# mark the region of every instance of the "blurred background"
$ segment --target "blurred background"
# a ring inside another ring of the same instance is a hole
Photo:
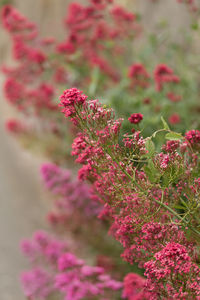
[[[28,152],[24,151],[20,146],[12,137],[5,133],[4,122],[7,117],[13,115],[13,111],[3,99],[2,90],[3,75],[0,73],[0,111],[1,115],[0,122],[0,205],[0,300],[20,300],[24,299],[18,281],[18,275],[25,266],[25,262],[20,253],[19,248],[20,238],[30,236],[37,228],[45,228],[45,222],[44,217],[47,210],[47,204],[45,201],[45,196],[40,183],[38,172],[40,160]],[[157,23],[161,21],[167,21],[170,25],[169,29],[172,36],[175,40],[181,40],[180,30],[184,30],[190,23],[190,16],[187,11],[187,7],[180,7],[174,0],[160,1],[156,6],[152,1],[146,0],[117,0],[123,5],[128,6],[143,16],[142,24],[145,31],[154,32]],[[66,13],[67,4],[72,1],[62,0],[15,0],[11,1],[0,1],[1,5],[8,3],[15,5],[20,11],[32,21],[36,22],[39,26],[41,33],[62,37],[62,20]],[[10,50],[10,40],[8,35],[0,26],[0,64],[9,62],[12,63]],[[77,0],[77,2],[84,3],[84,0]]]

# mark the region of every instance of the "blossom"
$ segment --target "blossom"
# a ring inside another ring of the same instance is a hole
[[[124,284],[123,297],[129,299],[127,300],[146,299],[146,300],[150,298],[151,294],[146,291],[145,290],[145,285],[146,281],[145,278],[144,278],[139,275],[135,273],[130,273],[126,275],[124,279]]]
[[[66,83],[68,79],[68,74],[64,68],[60,67],[59,67],[55,70],[54,79],[56,83],[58,83],[62,84],[66,84]]]
[[[179,114],[178,113],[174,113],[170,116],[169,116],[168,120],[170,124],[177,124],[181,122],[181,119]]]
[[[132,13],[127,12],[125,9],[119,6],[115,6],[111,11],[111,12],[113,16],[117,22],[125,21],[127,22],[131,22],[135,20],[136,16]]]
[[[5,83],[4,86],[4,92],[7,100],[11,103],[15,105],[19,109],[23,106],[23,102],[25,95],[25,89],[24,85],[20,83],[16,80],[12,78],[8,78]]]
[[[145,68],[142,64],[138,63],[134,63],[136,64],[131,65],[128,72],[128,75],[132,82],[134,87],[137,86],[144,88],[148,87],[149,86],[149,82],[148,81],[149,77],[150,77]]]
[[[54,289],[52,279],[48,272],[40,268],[37,267],[33,269],[32,270],[23,272],[21,275],[21,280],[23,287],[24,293],[26,297],[42,299],[46,299],[53,291]]]
[[[200,131],[198,130],[191,130],[187,132],[186,131],[185,137],[186,141],[195,149],[199,149],[200,145]]]
[[[79,227],[79,223],[84,220],[86,222],[88,222],[95,218],[100,212],[102,209],[102,205],[99,198],[95,196],[91,187],[77,178],[73,178],[71,172],[67,169],[62,168],[52,163],[44,163],[41,167],[41,175],[46,188],[54,195],[56,196],[54,203],[54,211],[51,212],[48,217],[52,224],[61,224],[65,222],[70,219],[72,214],[77,217],[70,220],[70,224],[74,226]],[[82,217],[82,221],[81,220],[81,215]]]
[[[166,151],[167,152],[175,152],[175,150],[179,148],[180,142],[175,140],[169,140],[171,141],[167,141],[165,145],[163,145],[162,149]]]
[[[71,40],[67,40],[57,45],[56,49],[58,53],[68,54],[72,54],[75,53],[76,49],[74,44]]]
[[[16,9],[9,5],[5,5],[2,10],[2,18],[3,24],[6,29],[11,32],[25,31],[31,31],[35,30],[35,28],[34,24],[30,22],[16,10]]]
[[[144,268],[147,278],[141,296],[151,300],[170,294],[171,298],[180,299],[185,295],[198,295],[199,283],[195,286],[193,280],[187,284],[187,291],[176,292],[176,282],[165,282],[165,278],[172,272],[170,268],[177,265],[182,276],[181,262],[191,262],[189,268],[198,274],[198,268],[196,264],[196,245],[191,240],[187,240],[185,232],[188,228],[183,229],[172,221],[172,216],[178,218],[178,213],[172,209],[180,202],[181,194],[188,199],[188,191],[197,192],[189,186],[191,172],[197,168],[197,156],[188,150],[185,155],[182,151],[175,151],[184,146],[184,142],[168,141],[163,148],[164,152],[152,153],[148,160],[145,144],[146,140],[137,131],[132,135],[124,135],[123,143],[119,143],[119,136],[120,130],[115,131],[111,130],[116,122],[114,114],[110,108],[104,107],[96,100],[87,100],[78,106],[79,112],[75,111],[74,116],[79,132],[74,142],[73,152],[77,157],[77,162],[83,165],[80,171],[82,178],[91,181],[99,196],[103,198],[106,204],[101,216],[107,216],[111,222],[110,232],[122,245],[124,249],[122,256],[128,263],[138,262],[140,267]],[[163,262],[162,268],[159,264],[162,255],[172,252]],[[187,210],[183,215],[187,220],[187,214],[195,222],[191,213]],[[154,270],[154,260],[158,260],[158,272]],[[133,289],[133,295],[128,296],[131,300],[135,297]],[[170,263],[170,256],[173,252],[174,256]],[[187,281],[189,272],[183,279]],[[162,288],[167,286],[167,292]],[[188,172],[184,168],[186,163]],[[197,209],[198,202],[194,202]],[[165,262],[169,263],[169,269]],[[184,263],[185,271],[187,266]],[[190,133],[185,135],[190,137]]]
[[[129,122],[133,124],[137,124],[141,122],[143,119],[143,115],[140,113],[135,113],[133,114],[128,118]]]
[[[21,280],[24,292],[27,297],[39,299],[46,299],[55,294],[59,298],[64,296],[67,299],[76,300],[83,299],[86,297],[102,297],[112,299],[116,299],[116,293],[121,290],[122,286],[121,282],[114,279],[101,267],[97,266],[90,266],[85,263],[85,261],[79,258],[73,253],[69,251],[69,245],[63,242],[59,239],[51,236],[45,232],[41,231],[35,233],[32,239],[23,241],[22,246],[23,253],[30,259],[32,267],[29,271],[24,271],[21,276]]]
[[[17,134],[24,133],[26,130],[26,128],[23,123],[18,120],[14,119],[10,119],[6,121],[5,126],[8,131],[12,133]]]
[[[100,267],[94,267],[85,265],[84,260],[78,260],[74,255],[68,254],[64,254],[59,261],[59,269],[62,271],[66,271],[57,275],[55,279],[55,287],[59,290],[64,293],[67,299],[73,299],[75,300],[84,299],[85,297],[100,296],[106,295],[106,292],[110,290],[116,291],[121,289],[122,283],[113,279],[108,275],[104,273],[104,269]]]
[[[165,291],[170,299],[172,297],[175,299],[184,299],[188,298],[195,299],[200,293],[200,270],[198,266],[192,262],[192,260],[184,246],[180,244],[171,242],[166,245],[162,250],[154,255],[154,260],[151,260],[145,263],[145,274],[147,277],[147,288],[159,296]]]
[[[60,98],[61,102],[61,104],[64,108],[70,106],[74,106],[79,104],[83,104],[86,101],[87,97],[88,96],[84,95],[82,91],[80,91],[76,88],[72,88],[65,91],[64,92]]]
[[[179,83],[180,80],[178,76],[174,75],[174,73],[172,69],[166,65],[164,64],[158,64],[154,71],[154,78],[156,85],[156,90],[160,92],[163,88],[165,83]]]
[[[168,94],[167,92],[167,98],[172,102],[176,102],[174,103],[179,102],[182,100],[182,97],[179,95],[172,93],[174,92],[169,92]]]
[[[66,253],[60,257],[58,263],[58,267],[60,271],[65,271],[63,270],[68,269],[74,267],[83,265],[83,261],[76,258],[76,256],[70,253]]]

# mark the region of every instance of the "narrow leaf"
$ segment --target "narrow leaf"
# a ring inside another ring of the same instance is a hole
[[[148,139],[145,144],[146,150],[148,151],[147,155],[148,157],[152,157],[155,152],[155,146],[152,140],[150,139]]]
[[[170,130],[169,126],[163,117],[161,115],[161,120],[163,124],[164,128],[164,129],[169,130]]]
[[[167,133],[165,136],[166,139],[171,140],[179,140],[183,138],[181,134],[179,133],[173,132],[169,132],[171,133]]]

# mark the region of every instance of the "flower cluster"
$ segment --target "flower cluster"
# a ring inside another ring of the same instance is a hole
[[[133,87],[138,87],[145,88],[149,86],[149,77],[150,77],[144,66],[140,63],[136,63],[132,65],[131,65],[129,69],[128,75],[131,80]]]
[[[70,5],[68,10],[68,14],[66,18],[65,23],[69,31],[69,34],[66,40],[57,46],[57,51],[65,55],[76,53],[77,50],[81,51],[81,55],[84,59],[79,61],[80,63],[86,60],[89,65],[98,67],[101,71],[109,76],[113,81],[118,81],[120,77],[119,71],[114,66],[112,57],[108,58],[105,51],[109,48],[107,45],[111,39],[113,44],[112,49],[116,56],[125,51],[125,49],[119,41],[131,38],[138,33],[139,27],[137,23],[135,15],[127,11],[122,7],[113,4],[113,1],[90,1],[89,5],[83,5],[75,2]]]
[[[7,121],[5,125],[7,130],[12,133],[15,134],[22,134],[26,133],[27,128],[26,128],[22,122],[16,119],[11,119],[7,120]]]
[[[21,280],[23,285],[25,295],[31,299],[48,299],[48,296],[56,295],[57,299],[76,300],[87,298],[94,299],[97,297],[116,299],[114,295],[122,288],[122,283],[112,278],[105,271],[102,267],[94,266],[90,266],[69,251],[69,245],[57,239],[53,238],[45,232],[41,232],[36,232],[31,240],[24,240],[22,243],[22,251],[29,259],[33,267],[31,270],[23,272],[21,276]]]
[[[4,26],[8,31],[17,35],[18,34],[20,34],[20,36],[23,32],[23,35],[25,38],[27,33],[28,35],[36,30],[35,25],[28,20],[23,16],[20,14],[19,14],[17,10],[10,6],[6,6],[3,8],[2,15],[2,21]]]
[[[132,105],[130,101],[130,107],[138,108],[139,107],[142,112],[146,111],[142,104],[149,105],[147,106],[153,110],[150,112],[148,111],[149,114],[155,113],[155,120],[159,113],[161,113],[166,117],[171,125],[172,125],[176,128],[181,124],[183,120],[179,113],[174,113],[174,109],[177,105],[183,101],[183,91],[180,92],[180,87],[182,83],[180,76],[177,76],[172,68],[171,68],[166,64],[158,64],[154,67],[153,74],[147,71],[145,65],[141,63],[133,63],[129,68],[128,74],[129,80],[129,87],[127,91],[126,89],[127,97],[135,97],[134,105]],[[114,101],[113,102],[115,108],[118,109],[118,103]],[[128,119],[129,121],[134,123],[134,120]],[[149,125],[144,124],[144,128]],[[147,122],[147,119],[144,119],[144,122]],[[127,112],[125,110],[126,115],[127,117]],[[139,101],[137,100],[139,96]],[[154,130],[156,129],[154,126]]]
[[[145,137],[160,127],[159,116],[163,115],[175,129],[183,129],[184,123],[188,117],[188,110],[197,112],[196,107],[198,100],[191,105],[187,102],[189,90],[191,86],[189,80],[178,75],[179,69],[155,61],[152,66],[148,66],[145,59],[137,59],[139,53],[133,56],[133,43],[140,38],[141,27],[137,15],[111,1],[95,1],[89,0],[84,5],[75,1],[69,5],[65,19],[66,35],[62,42],[54,38],[40,36],[37,26],[19,13],[16,9],[9,5],[4,6],[2,10],[2,22],[5,29],[9,32],[13,44],[12,51],[16,63],[14,67],[3,66],[2,70],[6,77],[4,92],[7,100],[25,116],[23,123],[27,130],[23,137],[25,145],[31,145],[34,149],[34,144],[38,143],[42,151],[55,161],[62,160],[61,155],[66,159],[66,144],[69,145],[74,132],[73,127],[68,126],[68,134],[57,108],[57,101],[60,90],[64,86],[77,86],[81,89],[86,87],[89,95],[97,94],[105,97],[107,104],[111,102],[119,117],[125,116],[127,120],[130,115],[130,111],[135,112],[139,111],[144,117],[143,123]],[[123,127],[132,131],[131,125],[127,121]],[[121,98],[126,99],[127,106],[131,109],[126,109]],[[50,143],[55,145],[60,143],[61,152],[57,147],[51,147]],[[193,114],[190,114],[190,124],[194,122]],[[68,113],[73,115],[73,109],[69,109]],[[133,62],[132,57],[136,57],[136,63]],[[174,113],[175,110],[179,111],[182,106],[179,113]],[[146,118],[149,114],[152,118]]]
[[[190,146],[194,148],[195,149],[199,150],[200,144],[200,131],[198,130],[191,130],[187,132],[186,131],[185,137]]]
[[[115,82],[122,78],[122,73],[117,65],[119,61],[127,56],[127,47],[122,46],[122,39],[125,44],[130,43],[136,37],[139,30],[139,26],[135,15],[129,12],[122,7],[116,5],[111,1],[88,1],[88,4],[82,5],[76,2],[69,4],[67,15],[64,22],[67,30],[65,39],[62,43],[53,38],[44,38],[40,36],[37,26],[22,15],[14,8],[8,4],[3,7],[1,16],[3,26],[10,34],[13,46],[12,53],[16,63],[14,67],[3,66],[2,70],[6,77],[4,85],[4,93],[7,100],[11,104],[25,116],[24,122],[27,129],[26,135],[23,136],[28,141],[24,143],[31,144],[35,141],[41,144],[41,149],[45,154],[54,156],[52,160],[57,160],[57,147],[53,152],[50,146],[46,146],[54,139],[55,144],[59,141],[61,144],[65,140],[66,134],[63,128],[63,123],[57,109],[57,100],[60,86],[78,84],[80,87],[90,85],[89,92],[95,92],[100,86],[102,91],[109,89],[111,84],[117,84]],[[93,81],[94,73],[98,77],[95,86]],[[72,134],[70,126],[68,136]],[[98,80],[101,80],[101,85],[98,85]]]
[[[48,214],[48,219],[52,224],[67,223],[68,227],[76,224],[78,228],[81,221],[84,224],[95,218],[99,214],[101,210],[101,204],[98,198],[92,191],[91,187],[77,179],[73,179],[71,172],[69,170],[61,168],[55,164],[51,163],[42,164],[41,171],[42,178],[46,187],[50,192],[59,197],[55,202],[55,210]]]
[[[136,124],[137,124],[141,122],[143,118],[143,115],[139,113],[135,113],[133,114],[132,114],[128,120],[131,122],[129,123]]]
[[[179,299],[197,299],[200,294],[200,270],[198,266],[192,262],[191,258],[188,253],[185,247],[177,243],[170,242],[159,252],[156,253],[153,260],[148,261],[145,265],[145,275],[147,275],[147,282],[146,284],[154,295],[160,296],[164,299],[170,299],[168,298]],[[154,299],[152,296],[150,299]]]
[[[72,300],[73,299],[79,299],[100,297],[104,297],[109,295],[109,299],[113,299],[112,298],[113,291],[119,291],[122,287],[122,283],[118,281],[112,279],[109,275],[105,274],[104,269],[100,267],[93,267],[86,265],[84,261],[79,259],[71,253],[64,253],[60,258],[58,262],[58,268],[61,273],[56,276],[55,282],[55,286],[65,294],[66,299]]]
[[[127,300],[132,300],[141,299],[146,300],[150,299],[150,293],[148,293],[145,289],[146,280],[144,278],[137,274],[133,273],[128,273],[124,279],[124,284],[123,297],[129,299]]]
[[[154,77],[156,84],[156,89],[159,91],[161,91],[166,83],[178,83],[180,79],[179,78],[178,76],[174,75],[173,70],[167,66],[163,64],[161,64],[157,66],[154,72]]]
[[[177,151],[186,141],[173,141],[171,136],[177,137],[176,134],[167,129],[166,138],[171,139],[163,147],[164,152],[156,153],[154,144],[151,139],[138,138],[139,133],[133,134],[131,143],[128,137],[125,138],[125,148],[117,142],[120,132],[120,125],[113,134],[113,127],[120,122],[114,118],[114,113],[111,109],[103,107],[97,100],[89,100],[79,91],[73,88],[73,101],[71,97],[71,90],[65,91],[61,99],[61,104],[64,114],[69,117],[65,110],[69,107],[69,102],[73,104],[73,122],[82,131],[75,140],[73,146],[73,155],[77,155],[77,162],[84,164],[78,175],[92,182],[97,191],[105,202],[105,214],[109,210],[110,219],[112,225],[110,231],[121,243],[125,249],[123,256],[128,262],[138,261],[140,266],[145,268],[146,264],[172,241],[188,249],[194,264],[196,260],[195,252],[197,249],[192,240],[187,241],[184,231],[180,227],[180,223],[187,224],[185,230],[199,234],[195,229],[196,219],[192,217],[194,209],[196,216],[199,215],[198,202],[195,195],[190,199],[187,194],[192,193],[190,183],[195,180],[197,163],[189,146],[186,144],[187,150],[182,154]],[[182,197],[187,198],[184,214],[180,215],[173,207],[181,203],[185,203]],[[85,101],[78,102],[76,95],[81,95]],[[137,151],[142,146],[145,150]],[[154,277],[156,286],[158,278]],[[177,188],[181,184],[182,190]],[[197,283],[196,291],[200,287]],[[194,293],[189,286],[190,293]],[[191,172],[187,171],[188,165]],[[147,267],[146,274],[150,271]],[[154,290],[151,294],[155,296]],[[179,225],[175,224],[180,220]],[[149,286],[147,290],[151,292]]]

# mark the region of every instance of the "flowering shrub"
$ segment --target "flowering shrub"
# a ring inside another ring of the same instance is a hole
[[[52,237],[46,233],[39,231],[41,232],[36,232],[31,240],[24,240],[22,243],[22,251],[28,258],[33,266],[31,270],[23,272],[21,276],[24,292],[28,299],[50,299],[47,297],[54,295],[56,299],[77,300],[86,298],[89,299],[117,299],[117,293],[122,287],[122,283],[116,280],[112,279],[110,275],[106,274],[105,270],[101,267],[95,266],[90,266],[69,251],[69,247],[66,243]]]
[[[67,15],[65,19],[65,26],[68,31],[65,39],[62,43],[53,38],[41,38],[36,25],[23,16],[13,7],[8,5],[3,7],[2,14],[2,23],[5,29],[10,33],[13,45],[12,51],[14,59],[16,60],[16,66],[12,67],[3,66],[2,69],[7,78],[4,85],[4,92],[7,100],[20,112],[19,116],[23,115],[23,123],[26,123],[27,134],[22,136],[16,131],[12,132],[23,138],[23,142],[34,145],[34,143],[40,144],[42,150],[56,161],[62,156],[66,157],[66,145],[61,146],[68,136],[70,144],[70,136],[73,130],[69,127],[69,135],[64,128],[63,122],[57,110],[57,99],[61,88],[65,85],[70,86],[74,84],[81,86],[89,86],[88,90],[92,95],[100,86],[102,91],[110,87],[111,84],[116,85],[122,76],[119,71],[121,62],[127,55],[128,48],[124,45],[130,44],[132,39],[138,35],[139,27],[135,15],[126,11],[122,7],[112,4],[112,1],[106,1],[96,2],[91,0],[88,5],[84,6],[75,2],[69,6]],[[52,148],[53,141],[56,146],[59,142],[59,147]],[[101,81],[101,85],[97,84]]]
[[[175,243],[168,243],[161,251],[155,254],[155,260],[148,261],[145,265],[147,278],[147,286],[151,291],[151,292],[166,298],[181,299],[187,298],[190,299],[198,298],[200,292],[199,288],[200,280],[199,273],[200,275],[200,270],[198,266],[191,261],[191,257],[189,256],[185,247],[179,244]],[[182,286],[184,281],[184,287]]]
[[[173,249],[173,245],[188,250],[188,258],[191,262],[191,268],[195,268],[195,274],[188,271],[191,282],[177,295],[175,280],[167,283],[173,296],[181,298],[186,295],[198,296],[200,291],[196,276],[199,269],[196,263],[198,248],[195,242],[195,238],[199,239],[198,222],[199,217],[198,190],[198,153],[194,151],[198,146],[198,137],[199,131],[188,132],[185,137],[170,130],[163,118],[164,129],[156,132],[150,137],[144,139],[138,131],[124,137],[122,146],[118,142],[122,120],[114,118],[114,111],[101,105],[98,100],[90,100],[79,90],[72,88],[64,92],[60,99],[63,113],[77,126],[80,131],[72,146],[72,154],[77,156],[76,162],[84,165],[79,171],[79,178],[83,180],[89,180],[105,202],[105,209],[109,214],[112,221],[111,232],[121,243],[125,249],[123,256],[128,262],[138,261],[139,266],[145,268],[145,274],[151,278],[153,284],[158,287],[159,276],[152,277],[150,271],[150,261],[154,265],[154,258],[158,258],[160,253],[164,253]],[[160,132],[166,132],[166,141],[161,152],[157,153],[152,139]],[[148,286],[149,281],[147,281],[147,290],[152,293],[151,299],[157,299],[160,293],[164,298],[166,290],[154,289]],[[192,282],[196,282],[194,290]]]
[[[136,15],[117,5],[111,0],[89,0],[85,5],[75,2],[71,3],[64,21],[67,32],[63,41],[40,37],[37,26],[30,21],[9,5],[4,6],[2,12],[2,25],[10,33],[13,45],[12,51],[16,65],[12,67],[3,66],[2,70],[7,78],[4,85],[5,98],[18,110],[19,120],[13,119],[7,121],[6,128],[21,139],[26,146],[36,148],[48,155],[53,163],[44,164],[40,170],[45,185],[55,198],[53,211],[47,216],[52,225],[59,225],[60,233],[68,229],[70,238],[76,236],[78,247],[85,248],[85,243],[96,254],[88,252],[90,259],[97,254],[97,264],[93,268],[75,255],[68,245],[41,232],[37,233],[31,241],[25,241],[22,246],[24,254],[28,256],[32,265],[32,269],[22,274],[22,282],[27,299],[46,299],[53,297],[60,299],[119,299],[122,282],[112,279],[113,274],[121,281],[125,273],[122,297],[129,300],[144,299],[196,299],[200,298],[199,265],[199,193],[200,189],[199,166],[200,132],[198,94],[199,96],[199,70],[196,66],[197,56],[191,48],[191,55],[185,56],[186,42],[182,47],[177,43],[172,44],[170,39],[160,39],[159,35],[147,37],[149,42],[143,44],[142,28]],[[72,156],[76,157],[76,162],[82,165],[77,178],[66,167],[66,163],[69,159],[69,145],[75,137],[72,146]],[[70,122],[66,125],[57,105],[59,92],[74,85],[86,91],[88,96],[76,88],[66,89],[60,98],[62,110]],[[187,4],[197,17],[198,11],[194,1],[178,1]],[[144,271],[145,278],[135,273],[135,261]],[[107,231],[121,244],[122,248],[114,243],[112,238],[106,235]],[[123,265],[119,256],[123,247],[122,258],[131,266]],[[104,99],[102,104],[98,99],[91,100],[96,94]],[[157,56],[157,51],[164,43],[165,49]],[[115,108],[117,119],[111,106]],[[169,127],[165,119],[170,123]]]
[[[47,164],[43,164],[41,168],[41,173],[44,183],[48,190],[52,192],[52,194],[59,196],[58,200],[55,202],[56,212],[49,213],[49,219],[52,223],[56,223],[56,224],[65,222],[69,219],[70,220],[68,226],[71,226],[71,217],[72,215],[77,218],[73,220],[79,226],[81,218],[85,218],[85,222],[89,222],[90,219],[97,217],[101,210],[101,206],[100,202],[96,196],[92,192],[91,187],[84,183],[76,179],[72,179],[72,175],[69,170],[63,169],[54,164],[49,163]]]
[[[42,164],[41,171],[43,181],[48,191],[52,194],[54,202],[53,209],[48,214],[47,218],[53,229],[60,232],[66,237],[66,229],[72,240],[78,240],[83,249],[91,250],[92,254],[96,253],[96,261],[98,265],[121,276],[129,271],[129,269],[126,263],[122,263],[119,259],[121,249],[111,236],[107,236],[107,232],[109,227],[108,218],[103,209],[103,201],[96,195],[91,186],[77,179],[74,179],[70,171],[51,163]],[[101,243],[103,239],[105,243]],[[135,270],[135,266],[131,269]]]
[[[99,95],[104,98],[107,104],[111,103],[119,117],[125,116],[127,121],[130,113],[140,113],[144,115],[143,125],[145,137],[160,127],[160,116],[163,115],[169,122],[174,130],[184,131],[185,124],[196,129],[200,127],[196,114],[198,110],[198,99],[199,87],[197,83],[198,73],[190,59],[184,57],[178,44],[175,51],[170,45],[170,40],[166,42],[169,47],[158,60],[152,53],[152,60],[146,50],[146,43],[138,51],[135,46],[142,35],[142,29],[136,14],[132,13],[110,1],[88,1],[85,6],[75,1],[69,5],[67,14],[64,20],[64,24],[67,31],[64,41],[59,41],[53,37],[44,38],[40,36],[36,25],[23,16],[14,7],[7,5],[2,8],[2,24],[9,33],[13,44],[12,51],[16,63],[14,67],[3,66],[2,69],[6,77],[4,91],[6,98],[19,112],[20,121],[26,129],[25,131],[13,130],[14,134],[18,136],[24,145],[43,152],[56,162],[66,160],[67,154],[70,159],[69,152],[66,151],[67,145],[71,144],[75,128],[68,125],[68,132],[57,109],[57,99],[63,87],[77,86],[85,89],[90,96]],[[169,50],[173,59],[179,58],[181,67],[188,72],[182,72],[178,66],[171,68],[168,63]],[[132,127],[126,120],[123,124],[124,132],[131,131]],[[150,52],[154,53],[156,48],[161,46],[156,40],[154,45],[150,45]],[[160,60],[166,62],[160,64]]]

